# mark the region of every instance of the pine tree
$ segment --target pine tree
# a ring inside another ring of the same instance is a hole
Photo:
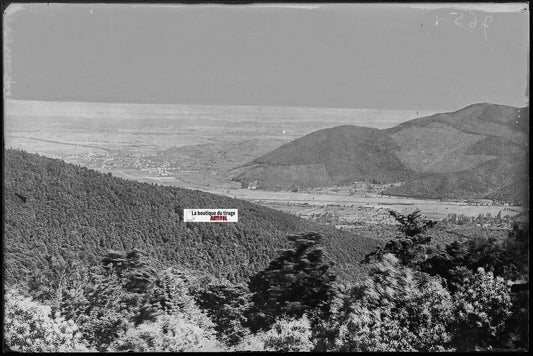
[[[384,255],[389,253],[395,255],[405,265],[411,265],[417,263],[421,258],[425,258],[425,252],[427,247],[431,241],[431,236],[427,235],[427,230],[435,225],[436,221],[427,220],[423,218],[419,210],[416,210],[408,215],[404,215],[392,210],[389,210],[390,215],[394,217],[399,224],[398,229],[401,234],[388,242],[384,247],[380,247],[374,251],[365,256],[364,263],[368,263],[376,261],[381,261]]]
[[[297,318],[301,318],[304,314],[312,311],[324,317],[329,313],[329,302],[333,296],[333,284],[335,277],[330,271],[331,263],[323,263],[323,250],[318,246],[322,238],[321,234],[312,232],[302,234],[287,236],[294,246],[282,252],[280,256],[273,260],[268,267],[251,278],[249,284],[249,288],[252,294],[252,307],[249,314],[249,323],[252,331],[269,328],[277,319],[284,316]]]

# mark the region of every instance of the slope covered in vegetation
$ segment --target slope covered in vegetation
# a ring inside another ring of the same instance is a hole
[[[355,262],[360,260],[378,241],[348,234],[284,213],[240,200],[181,188],[153,185],[125,180],[57,160],[16,150],[6,150],[4,171],[5,275],[8,281],[22,280],[34,269],[47,264],[47,258],[82,261],[93,264],[103,252],[109,249],[123,250],[140,249],[162,265],[177,265],[209,273],[236,281],[242,280],[263,268],[279,249],[286,247],[285,234],[317,230],[325,235],[325,254],[336,262],[338,273],[351,276],[356,268]],[[239,223],[184,223],[180,216],[184,208],[235,208],[239,210]]]
[[[482,103],[468,106],[455,112],[438,114],[405,122],[392,128],[383,130],[352,126],[343,126],[317,131],[286,144],[238,169],[233,179],[247,186],[251,183],[260,189],[272,190],[302,188],[312,188],[320,186],[341,185],[356,181],[377,182],[405,182],[405,185],[388,189],[384,193],[394,195],[433,198],[492,198],[523,203],[528,188],[523,179],[528,176],[528,151],[529,109]],[[300,168],[310,165],[321,168],[311,172]]]
[[[480,237],[433,247],[429,230],[436,222],[426,220],[416,211],[406,216],[390,211],[399,224],[397,234],[383,246],[369,253],[364,260],[369,270],[357,283],[340,283],[323,251],[322,234],[306,233],[286,236],[291,245],[272,259],[266,268],[250,277],[247,284],[236,284],[209,276],[200,276],[179,268],[160,269],[140,251],[107,251],[96,264],[89,266],[73,263],[66,270],[61,263],[52,263],[47,270],[34,272],[28,282],[12,285],[5,295],[5,348],[23,352],[68,351],[176,352],[185,351],[317,351],[321,352],[398,351],[527,351],[529,338],[528,307],[529,237],[527,224],[518,223],[502,238]]]
[[[524,155],[516,156],[501,158],[489,161],[473,169],[467,171],[438,174],[427,174],[417,179],[407,182],[401,186],[388,188],[384,193],[393,195],[428,198],[488,198],[528,205],[528,172],[527,161]]]
[[[324,182],[328,182],[328,178],[335,184],[342,184],[357,180],[363,180],[374,179],[385,182],[391,182],[407,178],[411,173],[403,163],[394,154],[399,148],[390,137],[384,134],[381,130],[354,126],[342,126],[329,129],[319,130],[282,146],[271,152],[254,160],[250,164],[253,168],[238,175],[234,180],[245,182],[258,179],[258,188],[271,189],[280,185],[276,180],[277,177],[269,174],[257,174],[257,164],[266,172],[272,171],[272,167],[289,172],[299,167],[312,165],[324,167],[326,178],[318,174],[316,185],[307,177],[299,176],[293,177],[292,182],[283,181],[282,187],[298,186],[302,187],[325,186]],[[308,172],[303,171],[306,176]]]

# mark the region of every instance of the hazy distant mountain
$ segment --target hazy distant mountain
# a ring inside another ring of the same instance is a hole
[[[528,107],[520,109],[507,106],[483,103],[471,105],[455,112],[438,114],[405,122],[392,128],[383,130],[352,126],[343,126],[317,131],[282,146],[240,168],[240,172],[233,178],[247,186],[251,183],[261,189],[287,189],[349,184],[355,181],[382,182],[406,182],[401,186],[388,189],[386,194],[438,198],[474,198],[491,197],[506,200],[521,200],[527,190],[529,113]]]

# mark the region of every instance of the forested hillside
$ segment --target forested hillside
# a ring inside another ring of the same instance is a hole
[[[235,177],[234,180],[243,182],[258,181],[257,187],[261,189],[287,189],[293,187],[308,187],[323,186],[348,183],[354,181],[375,180],[385,182],[393,182],[406,179],[414,174],[394,155],[399,148],[392,139],[380,130],[363,127],[351,126],[341,126],[317,131],[282,146],[271,152],[256,159],[249,164],[250,168]],[[287,172],[283,175],[274,175],[270,173],[275,170]],[[316,172],[303,169],[311,166],[315,168]]]
[[[125,180],[78,166],[18,150],[6,150],[4,172],[4,224],[5,276],[8,282],[24,280],[34,269],[48,264],[49,258],[67,261],[80,261],[94,264],[104,252],[110,249],[123,250],[140,249],[162,266],[178,265],[240,282],[265,267],[278,250],[287,246],[286,234],[315,230],[324,234],[325,254],[337,263],[335,268],[340,276],[354,276],[357,272],[357,263],[378,241],[348,234],[301,219],[291,215],[240,200],[191,190]],[[180,218],[183,208],[239,208],[239,223],[184,223]]]
[[[314,132],[282,146],[235,170],[234,180],[239,181],[246,187],[252,182],[258,189],[275,190],[340,185],[359,181],[389,183],[394,182],[406,184],[386,189],[385,194],[414,197],[466,199],[471,198],[489,198],[526,204],[528,168],[528,152],[529,108],[517,108],[501,105],[482,103],[471,105],[454,112],[438,114],[405,122],[392,128],[384,130],[353,126],[341,126]]]
[[[429,230],[437,222],[425,220],[418,210],[408,215],[389,211],[399,224],[397,233],[386,244],[375,249],[365,256],[366,273],[356,283],[343,283],[334,272],[333,265],[323,253],[323,235],[314,232],[285,236],[290,245],[244,283],[233,283],[179,267],[161,268],[141,251],[107,251],[92,265],[51,261],[48,269],[35,271],[26,282],[20,281],[9,286],[5,294],[4,349],[18,352],[83,351],[120,352],[245,351],[316,351],[320,352],[423,351],[527,351],[529,338],[528,306],[529,244],[528,224],[518,223],[503,237],[474,236],[435,247]]]
[[[486,162],[470,170],[461,172],[435,173],[426,174],[417,179],[407,182],[401,186],[388,188],[384,193],[393,195],[439,199],[440,198],[485,198],[511,202],[528,205],[528,179],[527,158],[523,155],[515,155],[505,158],[500,158]]]
[[[488,198],[528,205],[529,145],[528,141],[529,121],[529,108],[514,108],[508,106],[482,103],[471,105],[455,112],[439,114],[406,122],[386,131],[402,149],[398,153],[401,160],[409,167],[421,173],[416,179],[408,180],[404,186],[389,188],[385,193],[395,195],[434,198]]]

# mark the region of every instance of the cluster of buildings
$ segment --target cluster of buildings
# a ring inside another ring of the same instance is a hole
[[[111,168],[120,169],[133,169],[164,177],[168,177],[172,176],[176,168],[172,167],[170,162],[157,162],[152,160],[148,157],[145,157],[141,154],[122,151],[116,151],[112,152],[98,152],[80,153],[72,154],[65,158],[65,160],[93,168],[100,169],[107,169]]]

